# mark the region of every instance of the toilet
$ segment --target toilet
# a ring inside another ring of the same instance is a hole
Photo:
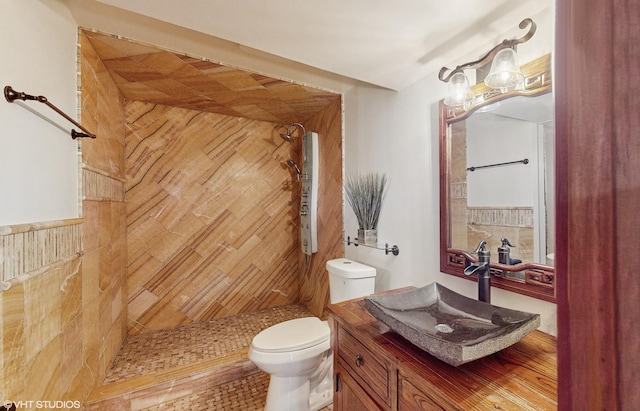
[[[330,331],[327,321],[322,321],[316,317],[305,317],[276,324],[260,332],[253,338],[249,353],[249,359],[260,369],[270,374],[270,378],[265,411],[317,411],[331,404],[333,399],[333,357],[330,347]],[[369,295],[374,292],[376,272],[374,268],[343,258],[327,261],[326,266],[329,277],[331,304],[346,300]]]

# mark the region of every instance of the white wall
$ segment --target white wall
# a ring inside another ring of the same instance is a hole
[[[488,165],[521,160],[526,158],[530,162],[526,165],[520,164],[482,169],[467,173],[467,206],[472,207],[533,207],[537,190],[531,190],[537,186],[538,167],[537,142],[538,124],[486,113],[476,113],[466,121],[467,139],[467,167]]]
[[[2,96],[0,103],[0,226],[31,222],[37,222],[78,217],[78,144],[67,134],[73,125],[42,103],[32,101],[9,103]],[[66,7],[56,0],[0,0],[0,53],[3,57],[0,66],[0,86],[11,85],[14,90],[38,96],[42,95],[67,114],[74,118],[77,111],[76,94],[76,25]],[[42,113],[43,118],[32,112]]]
[[[398,244],[400,251],[398,256],[387,255],[382,251],[363,247],[345,246],[345,256],[377,268],[376,290],[381,291],[411,285],[420,287],[435,281],[471,298],[477,298],[477,283],[439,273],[439,181],[438,102],[446,93],[446,84],[437,79],[437,72],[414,84],[397,92],[361,87],[357,87],[345,93],[345,173],[374,171],[386,173],[391,180],[378,227],[379,246]],[[541,331],[556,335],[556,305],[499,289],[492,288],[492,304],[541,314]],[[549,8],[542,16],[532,16],[538,25],[538,31],[531,41],[520,47],[522,57],[521,64],[552,51],[553,15]],[[351,208],[345,207],[345,235],[356,236],[357,224]],[[471,59],[489,50],[493,45],[482,45]],[[451,62],[451,67],[469,61],[463,55],[458,62]],[[505,34],[504,39],[522,35],[516,31],[515,35]]]

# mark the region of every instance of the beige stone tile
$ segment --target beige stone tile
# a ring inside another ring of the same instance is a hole
[[[102,411],[106,410],[115,411],[131,411],[131,407],[130,400],[131,394],[128,393],[121,396],[102,401],[97,402],[90,404],[84,405],[84,411]]]
[[[82,316],[78,314],[68,323],[62,331],[61,337],[62,341],[62,349],[60,361],[60,371],[61,387],[62,392],[67,392],[76,378],[82,367],[83,361],[82,326]]]
[[[99,290],[103,291],[111,287],[113,279],[113,274],[111,270],[112,266],[112,260],[111,262],[112,252],[112,248],[110,244],[102,245],[98,248],[98,282]]]
[[[100,266],[99,268],[100,254],[99,249],[95,248],[90,250],[86,250],[84,255],[82,257],[82,265],[81,272],[82,278],[81,282],[82,290],[82,308],[85,309],[87,305],[94,302],[98,298],[100,289],[99,286],[99,280]]]
[[[32,278],[24,283],[24,307],[25,341],[25,362],[30,363],[36,355],[55,338],[59,335],[61,328],[61,318],[62,314],[60,284],[61,268],[56,268]]]
[[[93,388],[98,383],[89,367],[83,364],[68,388],[62,395],[61,400],[66,401],[78,401],[82,402],[89,394]]]
[[[99,316],[98,318],[100,333],[103,339],[107,335],[113,322],[112,319],[112,305],[113,301],[112,290],[111,288],[107,288],[101,292],[99,299]]]
[[[139,318],[159,300],[159,297],[155,295],[147,290],[143,290],[134,296],[128,304],[128,312],[129,318],[134,321]]]
[[[84,306],[82,313],[83,321],[82,335],[83,341],[83,360],[85,364],[92,371],[96,379],[100,378],[97,373],[99,361],[101,338],[99,316],[99,300],[96,298]]]
[[[99,245],[99,202],[95,201],[87,201],[83,201],[84,233],[84,249],[85,253],[97,249]]]
[[[46,344],[32,359],[26,363],[25,372],[25,382],[24,395],[25,399],[34,400],[44,400],[55,401],[61,397],[60,377],[61,357],[61,353],[62,349],[60,336],[56,336]]]
[[[78,316],[82,309],[82,266],[80,258],[76,258],[64,264],[62,268],[60,291],[61,291],[61,327],[65,328],[72,319]]]
[[[122,287],[124,281],[122,279],[118,279],[115,283],[112,289],[112,296],[111,313],[112,323],[115,323],[120,315],[120,314],[124,312],[126,307],[123,297],[126,293],[126,290]]]
[[[2,367],[0,373],[4,398],[21,398],[23,394],[24,384],[23,376],[25,360],[24,343],[24,293],[23,284],[16,284],[9,289],[3,292],[1,296],[2,312],[2,335],[1,339],[2,343]]]
[[[173,381],[157,387],[155,387],[151,390],[146,390],[132,395],[131,402],[131,411],[140,411],[156,405],[172,401],[182,397],[188,396],[194,393],[192,383],[182,384],[175,385]]]
[[[111,202],[104,201],[99,203],[99,210],[98,223],[99,229],[98,236],[99,246],[101,247],[110,245],[112,240],[111,213]]]

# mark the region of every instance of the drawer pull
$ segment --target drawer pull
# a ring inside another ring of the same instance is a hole
[[[355,360],[355,364],[358,368],[362,366],[364,362],[364,361],[363,357],[359,354],[357,354]]]

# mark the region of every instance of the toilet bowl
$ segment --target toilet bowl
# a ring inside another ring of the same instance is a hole
[[[332,364],[333,360],[330,350],[330,330],[326,321],[322,321],[316,317],[305,317],[280,323],[266,329],[255,336],[249,350],[249,359],[258,367],[271,375],[268,390],[265,411],[316,411],[332,403]]]
[[[333,356],[330,347],[330,330],[327,322],[315,317],[306,317],[287,321],[274,325],[262,331],[254,337],[249,352],[249,359],[258,367],[271,375],[268,390],[265,411],[317,411],[333,402]],[[327,261],[326,266],[330,280],[330,302],[335,303],[349,299],[370,295],[374,292],[375,269],[344,258]]]

